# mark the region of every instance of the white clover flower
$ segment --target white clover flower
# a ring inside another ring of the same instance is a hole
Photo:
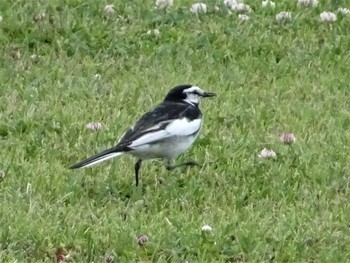
[[[114,5],[106,5],[104,8],[104,12],[108,15],[110,15],[114,13],[115,12],[114,7]]]
[[[102,128],[102,124],[99,122],[93,123],[95,122],[91,122],[87,124],[86,127],[86,128],[94,131],[98,130]]]
[[[264,8],[268,8],[275,9],[275,2],[268,0],[264,1],[262,1],[262,7]]]
[[[337,9],[337,12],[345,15],[350,15],[350,9],[346,8],[343,8],[341,7]]]
[[[0,179],[6,178],[5,177],[5,172],[2,170],[0,170]]]
[[[301,6],[307,6],[316,7],[318,4],[318,0],[298,0],[298,5]]]
[[[147,35],[152,35],[156,37],[158,37],[160,35],[160,31],[157,29],[153,29],[155,30],[149,30],[147,31]]]
[[[231,7],[231,10],[241,12],[246,12],[250,13],[252,10],[250,6],[246,4],[242,3],[235,3],[237,4],[233,4]]]
[[[274,151],[270,149],[264,148],[260,153],[258,156],[260,158],[275,158],[277,156],[275,152]]]
[[[207,5],[203,3],[195,3],[194,5],[193,3],[190,9],[191,12],[196,14],[202,12],[202,13],[206,13],[207,11]]]
[[[227,8],[231,9],[233,5],[238,3],[237,0],[224,0],[224,4]]]
[[[239,4],[234,5],[232,8],[232,10],[245,12],[249,13],[253,11],[252,10],[251,7],[247,4],[237,3]]]
[[[213,229],[211,229],[213,228],[208,225],[205,225],[200,229],[204,232],[212,232]]]
[[[242,22],[248,21],[250,18],[248,15],[243,14],[239,14],[238,17],[239,21]]]
[[[149,237],[147,235],[143,234],[137,237],[137,243],[142,246],[146,245],[147,242],[149,242]]]
[[[216,5],[214,7],[214,11],[216,12],[220,11],[220,7]]]
[[[0,14],[0,24],[3,20],[3,18]]]
[[[45,17],[46,16],[45,13],[37,13],[33,15],[33,20],[37,22],[43,20]]]
[[[171,8],[173,5],[173,0],[156,0],[155,5],[156,3],[156,8],[161,9]]]
[[[296,140],[296,139],[293,133],[285,133],[287,134],[283,134],[280,136],[280,140],[285,143],[288,144],[294,143]]]
[[[322,12],[320,15],[320,20],[323,22],[333,22],[337,20],[336,14],[332,12]]]
[[[276,15],[276,20],[280,22],[285,21],[290,21],[292,19],[292,15],[291,12],[289,12],[283,11]]]

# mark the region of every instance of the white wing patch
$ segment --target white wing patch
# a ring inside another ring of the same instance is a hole
[[[161,122],[143,131],[145,132],[159,129],[160,128],[162,124],[169,122],[170,121],[165,121]]]
[[[147,144],[152,143],[156,141],[171,137],[178,136],[187,136],[196,133],[201,127],[202,123],[202,119],[189,120],[185,118],[171,121],[165,128],[164,130],[161,130],[147,133],[134,141],[128,146],[132,148]]]
[[[171,135],[169,136],[185,136],[190,135],[194,133],[200,129],[202,124],[202,119],[189,120],[185,118],[181,119],[179,119],[175,120],[168,125],[165,130]]]

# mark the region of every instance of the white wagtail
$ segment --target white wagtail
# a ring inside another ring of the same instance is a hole
[[[134,126],[127,130],[127,131],[115,146],[78,163],[69,168],[72,169],[87,167],[120,155],[126,153],[130,154],[138,158],[134,168],[135,172],[136,186],[138,186],[139,180],[138,176],[142,161],[148,159],[160,158],[166,160],[168,170],[181,166],[188,165],[199,165],[194,162],[188,162],[177,165],[173,165],[176,158],[191,146],[198,136],[203,121],[201,112],[198,105],[201,98],[215,96],[215,93],[209,92],[205,92],[197,86],[189,85],[181,85],[170,90],[162,103],[152,110],[143,115]]]

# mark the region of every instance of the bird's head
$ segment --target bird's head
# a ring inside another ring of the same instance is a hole
[[[206,92],[199,88],[199,87],[192,85],[179,85],[181,86],[177,86],[170,90],[165,99],[165,101],[185,101],[191,104],[198,104],[202,97],[211,97],[216,96],[216,94],[212,92]]]

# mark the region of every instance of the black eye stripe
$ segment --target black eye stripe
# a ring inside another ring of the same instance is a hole
[[[195,94],[201,96],[203,96],[196,90],[193,91],[189,93]]]

